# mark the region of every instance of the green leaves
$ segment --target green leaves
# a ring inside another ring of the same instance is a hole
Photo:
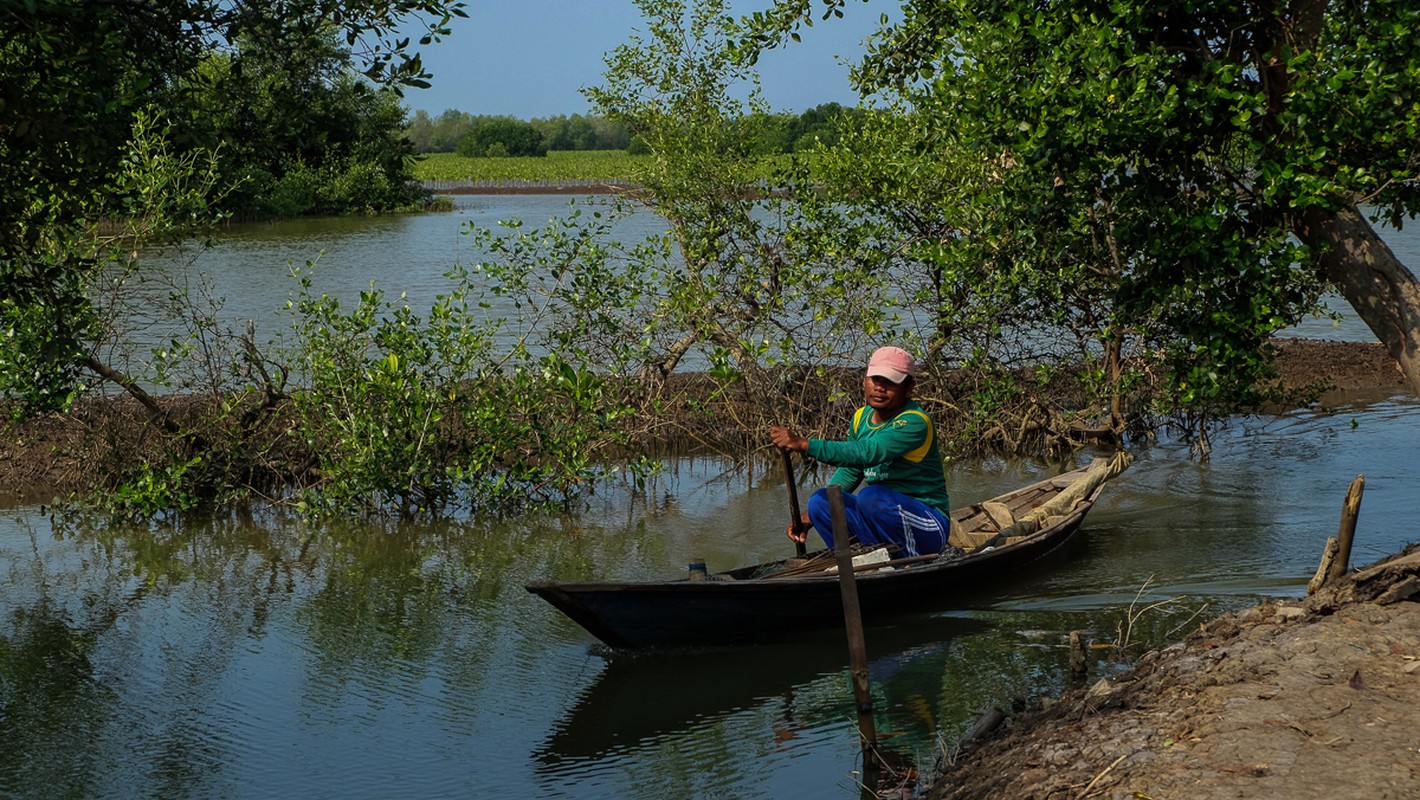
[[[94,323],[89,305],[74,298],[58,305],[38,299],[12,296],[0,298],[0,395],[13,401],[7,409],[11,419],[19,419],[47,411],[65,411],[79,394],[80,363],[85,352],[77,335]]]
[[[493,118],[476,125],[457,143],[456,152],[465,157],[545,157],[548,152],[548,145],[542,133],[530,123],[523,122],[509,118]]]
[[[402,133],[404,115],[395,97],[376,93],[344,69],[352,60],[383,81],[416,82],[427,76],[416,54],[406,52],[407,38],[393,35],[398,23],[423,20],[429,42],[447,34],[449,18],[462,15],[461,4],[447,0],[406,0],[332,4],[310,0],[276,4],[167,0],[141,4],[91,5],[60,0],[29,0],[0,8],[0,159],[5,165],[0,182],[0,391],[17,414],[64,408],[80,393],[86,358],[100,349],[102,331],[91,305],[100,269],[155,241],[182,234],[213,220],[219,207],[266,214],[388,209],[412,205]],[[353,56],[333,46],[331,20],[360,48]],[[122,228],[123,238],[98,230],[99,221]],[[319,154],[300,149],[308,142],[328,143]],[[282,68],[307,68],[280,81]]]
[[[1292,235],[1301,208],[1336,208],[1363,196],[1413,208],[1413,180],[1381,181],[1372,171],[1377,163],[1415,165],[1414,142],[1398,143],[1393,136],[1396,104],[1380,110],[1401,84],[1413,87],[1417,48],[1398,44],[1398,24],[1410,31],[1417,11],[1403,3],[1382,3],[1365,11],[1329,6],[1316,40],[1300,36],[1304,22],[1284,9],[1256,11],[1229,3],[1068,5],[1047,16],[1028,3],[909,3],[906,17],[859,73],[914,107],[933,110],[940,135],[962,143],[965,158],[1000,165],[969,202],[982,212],[971,227],[981,270],[998,269],[1022,293],[998,296],[998,301],[1052,309],[1040,317],[1104,342],[1119,336],[1147,370],[1150,353],[1162,354],[1175,381],[1173,399],[1183,409],[1218,415],[1254,400],[1253,384],[1267,372],[1262,346],[1269,336],[1314,308],[1323,283]],[[968,278],[977,294],[990,284]],[[931,82],[913,82],[926,71]]]
[[[533,357],[521,343],[505,354],[498,349],[509,342],[499,323],[484,321],[466,270],[451,271],[449,292],[436,298],[425,318],[373,287],[362,292],[355,307],[345,312],[334,298],[314,295],[309,271],[298,273],[299,291],[290,304],[299,348],[293,353],[297,380],[303,388],[293,396],[297,416],[292,433],[318,462],[299,498],[311,514],[394,514],[405,517],[477,512],[504,513],[531,505],[567,503],[578,497],[601,471],[595,455],[615,440],[620,405],[608,379],[587,367],[582,351]]]

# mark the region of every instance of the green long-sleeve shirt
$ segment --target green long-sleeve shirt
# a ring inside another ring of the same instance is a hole
[[[880,424],[872,423],[873,409],[862,406],[854,415],[849,438],[842,441],[810,439],[807,455],[819,461],[839,467],[829,481],[851,492],[864,482],[879,484],[920,500],[947,515],[950,511],[948,493],[934,425],[929,417],[915,401],[909,401],[892,419]]]

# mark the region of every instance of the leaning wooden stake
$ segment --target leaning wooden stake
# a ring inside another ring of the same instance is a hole
[[[1343,512],[1338,534],[1338,554],[1328,581],[1343,577],[1349,569],[1349,561],[1361,502],[1365,483],[1364,475],[1358,475],[1350,485],[1343,507]]]
[[[1328,539],[1320,565],[1308,588],[1309,593],[1313,593],[1331,582],[1344,576],[1349,571],[1349,561],[1361,502],[1365,483],[1364,475],[1358,475],[1351,483],[1344,502],[1338,536]]]
[[[993,704],[982,711],[981,715],[964,737],[963,742],[973,742],[985,736],[999,727],[1006,721],[1006,713],[1001,708]]]
[[[839,567],[839,577],[850,656],[850,666],[857,711],[859,729],[865,768],[878,768],[877,743],[867,663],[866,646],[856,586],[841,486],[830,485],[827,494],[832,519],[835,556]]]
[[[1314,594],[1323,587],[1328,580],[1339,549],[1337,537],[1328,537],[1318,569],[1308,585],[1308,594]]]

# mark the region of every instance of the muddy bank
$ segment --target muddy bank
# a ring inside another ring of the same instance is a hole
[[[58,494],[94,489],[97,477],[124,474],[123,463],[137,459],[162,460],[161,441],[147,421],[147,413],[129,397],[84,399],[68,414],[47,416],[6,427],[0,435],[0,503],[46,502]],[[675,452],[717,447],[750,451],[763,444],[748,422],[766,413],[812,433],[836,430],[858,402],[852,391],[858,380],[856,371],[847,371],[836,386],[793,380],[795,392],[768,403],[764,395],[727,391],[701,375],[677,375],[666,396],[682,401],[674,423],[651,430],[657,445]],[[1317,391],[1406,390],[1401,372],[1380,344],[1290,339],[1279,341],[1276,359],[1280,388],[1304,395]],[[202,411],[205,402],[197,396],[173,396],[160,399],[166,409],[185,420]],[[263,423],[270,429],[258,442],[275,452],[291,444],[282,442],[280,416]],[[950,378],[937,385],[925,385],[918,398],[934,409],[935,393],[951,394]],[[710,418],[704,414],[702,399],[714,396],[728,409]],[[741,426],[720,425],[723,418],[735,418]],[[944,431],[950,426],[950,418],[941,416]]]
[[[1271,602],[1215,619],[1174,646],[1148,654],[1129,673],[1090,684],[1036,710],[1018,715],[980,741],[966,744],[927,794],[936,800],[998,797],[1025,800],[1068,798],[1140,799],[1245,798],[1256,800],[1357,797],[1390,800],[1420,797],[1420,601],[1420,546],[1412,545],[1406,552],[1366,567],[1301,601]]]
[[[1347,391],[1406,387],[1406,381],[1399,367],[1379,342],[1343,342],[1290,338],[1276,341],[1277,352],[1273,362],[1279,373],[1281,384],[1287,388],[1319,387],[1324,391]]]

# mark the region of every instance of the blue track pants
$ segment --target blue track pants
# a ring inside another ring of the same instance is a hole
[[[853,539],[863,544],[895,544],[901,549],[900,556],[913,556],[940,552],[944,549],[950,528],[947,518],[933,507],[899,492],[873,484],[865,484],[855,493],[842,493],[848,531]],[[809,497],[807,509],[811,522],[829,548],[833,548],[832,524],[826,488],[821,488]]]

